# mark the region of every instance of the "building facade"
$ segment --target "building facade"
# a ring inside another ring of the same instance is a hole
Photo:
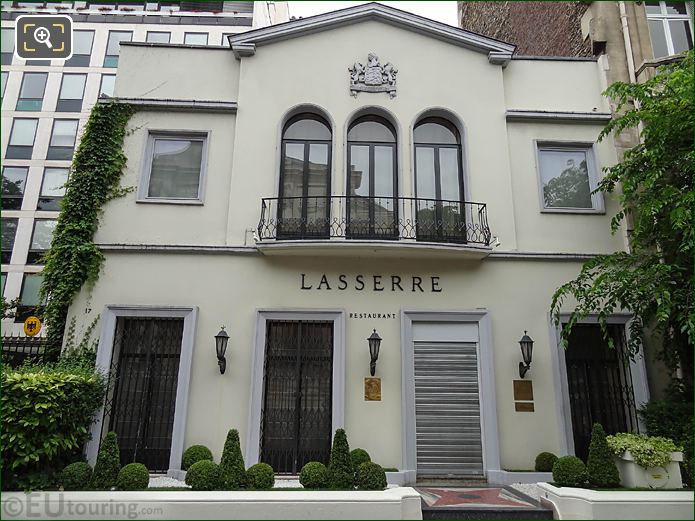
[[[649,400],[643,359],[622,364],[619,350],[606,350],[595,322],[578,325],[567,352],[558,348],[558,332],[548,312],[553,290],[576,275],[585,259],[626,248],[622,234],[611,235],[609,222],[618,205],[612,196],[592,193],[603,167],[617,161],[613,140],[595,141],[609,114],[596,61],[547,61],[512,59],[515,46],[378,4],[367,4],[231,36],[228,48],[130,42],[122,44],[114,92],[115,101],[136,106],[123,149],[129,160],[121,183],[136,190],[108,203],[95,239],[106,256],[102,275],[91,290],[84,289],[69,309],[80,336],[96,319],[99,338],[97,362],[115,382],[94,428],[87,455],[94,460],[101,436],[110,429],[118,433],[123,461],[142,461],[153,471],[178,473],[184,447],[204,443],[219,457],[228,428],[238,428],[247,465],[265,460],[279,473],[296,474],[308,460],[327,461],[334,429],[345,427],[351,447],[364,447],[382,466],[399,468],[407,482],[428,478],[510,479],[505,469],[530,469],[539,451],[585,454],[593,417],[611,432],[639,429],[634,407]],[[612,330],[618,345],[624,343],[629,315],[615,315]],[[519,341],[526,333],[534,342],[530,366],[523,364]],[[216,352],[222,325],[229,338],[225,354]]]
[[[18,297],[20,302],[16,319],[3,321],[4,334],[22,331],[22,322],[39,302],[38,293],[41,282],[42,256],[49,247],[74,149],[92,106],[100,96],[112,96],[119,56],[119,43],[125,41],[154,42],[207,46],[226,45],[226,36],[288,20],[287,2],[178,2],[2,2],[2,247],[2,292],[8,302]],[[68,60],[22,60],[14,55],[15,23],[17,16],[28,14],[68,14],[74,21],[73,57]]]

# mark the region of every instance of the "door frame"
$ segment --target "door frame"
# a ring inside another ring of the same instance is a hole
[[[260,452],[260,435],[262,419],[261,413],[263,405],[265,348],[266,338],[266,325],[268,321],[282,320],[289,321],[320,321],[333,322],[333,363],[332,386],[332,432],[344,426],[345,357],[345,310],[339,309],[256,309],[256,329],[254,337],[254,348],[251,360],[251,367],[250,398],[247,437],[244,457],[248,466],[259,462]]]
[[[105,305],[101,317],[102,324],[95,366],[105,374],[110,372],[115,336],[117,317],[184,318],[177,384],[174,418],[172,432],[172,439],[169,463],[169,473],[181,470],[190,383],[191,364],[196,332],[198,310],[197,306],[184,307],[137,305]],[[96,415],[96,419],[91,428],[91,438],[86,447],[88,461],[92,466],[95,464],[100,444],[105,412],[103,405]]]
[[[560,439],[560,454],[574,455],[575,451],[570,399],[565,356],[565,350],[560,346],[561,336],[561,326],[556,326],[552,316],[548,315],[551,355],[555,384],[555,388],[560,390],[559,398],[556,402]],[[650,399],[644,353],[642,348],[635,358],[630,360],[630,368],[635,406],[637,410]],[[616,313],[607,318],[608,324],[618,324],[625,328],[626,339],[630,338],[630,324],[633,318],[629,313]],[[578,321],[579,324],[598,324],[598,314],[592,314],[582,320]],[[642,418],[637,414],[637,424],[640,432],[646,432],[646,427]],[[571,313],[560,313],[561,322],[567,321]]]
[[[406,472],[409,482],[415,482],[417,473],[417,454],[415,404],[413,322],[438,322],[475,323],[478,328],[478,348],[477,357],[483,467],[483,474],[493,483],[495,474],[500,472],[500,461],[494,366],[490,313],[485,308],[471,311],[461,310],[401,310],[402,409],[402,429],[403,433],[402,454],[402,469]]]

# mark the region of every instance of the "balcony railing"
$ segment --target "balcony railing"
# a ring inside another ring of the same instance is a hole
[[[490,246],[491,234],[488,225],[486,203],[404,197],[383,197],[337,196],[322,196],[269,198],[262,199],[261,218],[258,227],[259,240],[310,240],[340,238],[356,240],[412,240],[430,242],[467,244]]]

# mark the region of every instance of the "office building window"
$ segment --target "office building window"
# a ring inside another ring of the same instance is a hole
[[[2,228],[1,251],[1,264],[10,264],[18,223],[18,218],[2,218],[1,222]]]
[[[0,44],[1,52],[0,63],[3,65],[8,65],[12,64],[13,57],[14,51],[14,45],[15,37],[13,28],[2,28],[0,32]]]
[[[208,39],[208,33],[185,33],[184,40],[184,44],[191,45],[207,45]]]
[[[120,43],[124,41],[131,41],[132,37],[132,32],[122,31],[110,31],[108,37],[106,53],[103,65],[105,67],[116,68],[118,65],[118,58],[120,50]]]
[[[171,32],[147,31],[146,41],[149,43],[170,43]]]
[[[693,48],[692,8],[688,2],[649,1],[645,4],[653,51],[655,58],[678,54]]]
[[[65,67],[88,67],[90,63],[92,49],[94,37],[94,31],[77,30],[73,32],[73,54],[71,58],[65,62]]]
[[[2,203],[2,210],[21,210],[26,180],[28,173],[28,167],[18,167],[8,166],[3,168],[2,173],[1,201]]]
[[[42,273],[25,273],[20,294],[20,299],[15,318],[15,323],[20,323],[30,316],[42,314],[42,302],[40,298],[40,290],[43,279]]]
[[[87,75],[85,74],[63,74],[62,81],[58,100],[57,102],[56,111],[61,112],[80,112],[82,109],[83,99]]]
[[[60,210],[60,203],[65,194],[69,172],[69,168],[45,168],[39,199],[37,205],[37,210],[50,211],[56,211]]]
[[[5,159],[31,159],[33,151],[33,147],[38,123],[38,119],[21,119],[15,118],[13,121],[10,137],[5,156]]]
[[[25,73],[23,77],[18,100],[16,106],[16,111],[41,111],[48,73]]]
[[[31,242],[27,258],[27,264],[44,264],[43,257],[50,247],[53,235],[57,221],[53,219],[35,219]]]
[[[102,96],[113,97],[114,93],[115,81],[116,75],[102,75],[101,80],[100,92],[99,96],[102,97]]]
[[[53,124],[53,128],[46,159],[53,160],[71,160],[73,155],[78,126],[78,120],[62,120],[56,119]]]

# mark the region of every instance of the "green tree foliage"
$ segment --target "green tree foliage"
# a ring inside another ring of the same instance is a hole
[[[695,315],[693,311],[693,114],[693,54],[691,50],[680,62],[663,67],[654,78],[642,84],[615,83],[604,93],[617,101],[617,109],[625,111],[605,127],[599,139],[641,126],[641,143],[625,153],[621,162],[606,169],[597,190],[617,193],[620,209],[611,221],[614,234],[624,223],[632,228],[629,238],[630,251],[598,256],[585,263],[578,277],[556,289],[550,309],[559,325],[559,314],[566,300],[576,300],[577,304],[562,332],[562,341],[566,347],[572,326],[592,312],[597,314],[605,337],[613,347],[606,320],[613,312],[627,310],[634,315],[628,348],[631,354],[636,353],[642,343],[645,326],[651,328],[660,340],[659,356],[674,372],[679,366],[688,395],[692,395],[693,345],[695,338]]]
[[[352,489],[354,485],[354,470],[353,470],[349,447],[346,434],[343,429],[337,429],[334,436],[328,468],[329,478],[329,487],[339,489]]]
[[[551,472],[554,464],[558,458],[555,454],[548,452],[541,452],[536,456],[534,469],[539,472]]]
[[[185,479],[185,483],[190,486],[194,490],[203,490],[207,491],[214,490],[220,490],[221,486],[220,479],[220,470],[219,465],[209,460],[200,460],[192,465],[187,471]]]
[[[371,458],[367,451],[361,448],[354,448],[350,453],[351,460],[353,468],[356,472],[359,466],[363,463],[367,462],[371,462]]]
[[[618,486],[620,482],[620,476],[616,465],[613,458],[613,452],[609,447],[606,440],[606,434],[601,424],[595,423],[593,426],[587,462],[587,466],[589,483],[596,487],[608,488]]]
[[[361,463],[356,471],[356,476],[355,480],[357,488],[361,490],[384,490],[387,486],[387,481],[385,472],[381,466],[375,463],[370,461]]]
[[[91,487],[96,490],[108,490],[116,486],[119,473],[121,468],[120,461],[120,453],[115,432],[108,432],[102,443],[97,458],[92,478]]]
[[[250,488],[256,490],[268,490],[273,488],[275,480],[274,476],[274,472],[271,466],[265,463],[258,463],[251,466],[247,471],[247,483]]]
[[[553,466],[552,473],[555,484],[564,487],[583,487],[586,483],[588,479],[588,474],[586,466],[577,456],[564,456],[557,459]]]
[[[220,470],[222,477],[223,487],[228,490],[233,490],[243,488],[246,484],[246,473],[245,466],[240,446],[239,434],[236,429],[231,429],[227,435],[220,463]]]
[[[92,468],[87,462],[77,462],[69,465],[64,468],[61,474],[60,480],[60,484],[65,491],[79,491],[88,489],[92,476]]]
[[[118,474],[117,481],[117,490],[128,490],[130,491],[143,490],[148,489],[149,479],[149,472],[146,466],[140,463],[130,463],[121,468]]]
[[[319,489],[328,487],[328,472],[326,467],[322,462],[313,461],[305,464],[300,473],[300,482],[304,488],[311,489]]]
[[[194,445],[187,448],[184,452],[182,458],[182,470],[188,470],[193,464],[203,460],[213,461],[213,455],[209,448],[203,445]]]

